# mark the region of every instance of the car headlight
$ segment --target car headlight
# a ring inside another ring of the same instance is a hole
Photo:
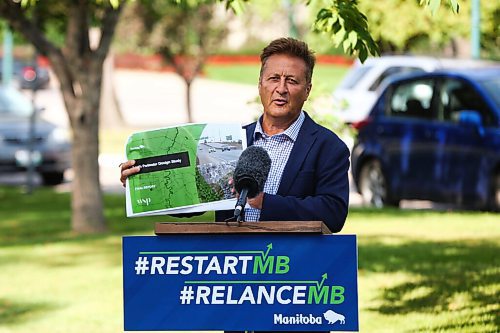
[[[56,128],[49,134],[48,139],[47,139],[49,143],[58,144],[62,144],[69,143],[71,140],[71,136],[69,130],[68,130],[64,128]]]

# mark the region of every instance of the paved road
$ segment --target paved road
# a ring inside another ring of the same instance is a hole
[[[187,115],[185,106],[186,90],[184,83],[178,76],[170,73],[160,73],[143,71],[123,70],[116,70],[115,78],[116,93],[124,119],[129,124],[145,127],[158,127],[183,123],[187,122]],[[258,94],[257,86],[221,82],[202,78],[198,78],[192,83],[192,105],[194,122],[235,122],[244,124],[252,122],[259,114],[258,106],[252,102],[257,98]]]
[[[210,151],[211,148],[208,146],[203,147],[203,145],[198,148],[197,156],[200,164],[212,163],[227,162],[237,161],[241,152],[241,150],[236,150],[224,151],[217,149]]]
[[[186,89],[182,80],[176,74],[129,70],[115,70],[113,79],[117,101],[125,121],[129,126],[137,128],[155,128],[178,124],[187,122],[187,114],[185,106]],[[257,86],[222,82],[199,78],[192,83],[192,98],[193,118],[194,122],[226,122],[248,123],[253,121],[259,114],[259,106],[254,102],[258,96]],[[35,98],[37,105],[45,108],[42,116],[56,123],[67,126],[68,121],[61,95],[57,86],[56,79],[52,77],[50,88],[38,91]],[[24,91],[28,97],[32,96],[30,91]],[[105,108],[102,112],[106,112]]]

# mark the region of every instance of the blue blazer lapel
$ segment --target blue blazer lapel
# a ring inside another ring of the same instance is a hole
[[[256,125],[256,121],[252,123],[244,126],[242,127],[246,130],[247,142],[247,146],[253,145],[253,141],[254,139],[253,135],[255,130]]]
[[[277,193],[280,195],[285,195],[287,194],[301,167],[309,151],[316,139],[318,130],[317,125],[306,113],[306,117],[299,132],[297,139],[291,152],[287,163],[285,167]]]

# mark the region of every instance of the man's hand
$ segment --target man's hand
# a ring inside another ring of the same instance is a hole
[[[262,209],[262,207],[264,192],[260,192],[256,197],[252,198],[247,198],[247,202],[252,208],[261,209]],[[231,191],[232,195],[236,197],[237,201],[239,198],[239,194],[234,187],[234,179],[230,178],[228,183],[231,187]]]
[[[265,192],[260,192],[256,197],[247,199],[247,203],[253,208],[261,210],[262,208],[264,193]]]
[[[135,166],[134,168],[135,162],[135,160],[130,160],[128,161],[120,164],[121,170],[121,174],[120,181],[125,188],[126,184],[126,179],[130,176],[136,174],[140,171],[140,166]]]
[[[239,196],[239,195],[236,190],[234,186],[234,181],[233,177],[230,177],[228,182],[229,188],[230,186],[231,195],[236,198],[240,197]]]

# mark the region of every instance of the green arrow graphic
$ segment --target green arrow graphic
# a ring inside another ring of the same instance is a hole
[[[142,251],[138,253],[141,255],[151,255],[155,254],[164,255],[177,255],[200,254],[248,254],[261,255],[265,259],[269,253],[272,248],[272,243],[267,245],[267,252],[257,250],[253,251]]]
[[[264,260],[265,260],[268,254],[272,248],[272,243],[271,243],[267,245],[267,250],[263,256]]]
[[[316,281],[318,288],[318,289],[322,289],[321,288],[324,282],[327,278],[327,276],[328,278],[327,273],[325,273],[322,275],[322,279],[320,283],[318,284]]]
[[[209,281],[197,280],[185,281],[185,284],[316,284],[320,289],[327,278],[327,273],[323,273],[321,282],[310,280],[291,280],[287,281],[269,280],[264,281],[260,280],[252,280],[230,281],[223,281],[219,280],[215,281]]]

